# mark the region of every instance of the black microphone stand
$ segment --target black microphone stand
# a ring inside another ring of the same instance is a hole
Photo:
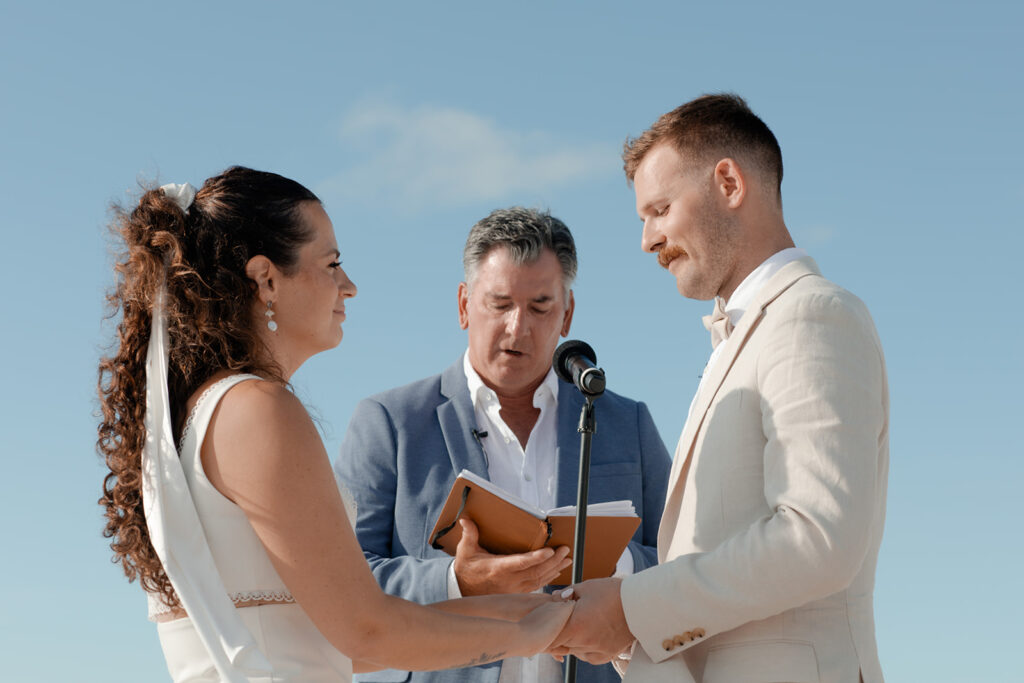
[[[598,395],[584,394],[585,402],[581,410],[578,430],[581,436],[577,504],[574,538],[574,548],[572,566],[572,584],[581,583],[583,578],[584,548],[587,511],[592,436],[596,431],[596,424],[594,402]],[[566,655],[564,683],[576,683],[577,659],[571,655]]]
[[[576,386],[584,396],[585,402],[582,408],[578,429],[581,435],[578,486],[572,567],[572,583],[577,584],[583,580],[585,531],[586,527],[592,437],[596,430],[594,401],[605,391],[606,380],[603,370],[596,367],[596,355],[590,345],[578,340],[570,340],[559,346],[554,352],[553,367],[557,375],[563,380]],[[577,659],[571,655],[566,655],[564,683],[576,683]]]

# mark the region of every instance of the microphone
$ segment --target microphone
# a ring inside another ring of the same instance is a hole
[[[604,371],[596,366],[596,354],[590,345],[582,341],[576,340],[571,340],[563,343],[555,351],[553,357],[553,367],[557,375],[565,381],[573,384],[584,394],[588,396],[599,396],[604,392],[606,384]]]

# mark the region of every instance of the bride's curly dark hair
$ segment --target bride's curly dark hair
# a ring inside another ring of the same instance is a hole
[[[110,471],[105,475],[100,505],[105,507],[106,524],[103,532],[130,582],[138,578],[144,590],[161,595],[166,605],[177,608],[178,600],[150,541],[143,510],[141,490],[141,454],[145,438],[145,366],[155,294],[163,281],[166,293],[164,303],[169,338],[168,389],[176,439],[182,430],[186,400],[205,381],[220,370],[252,373],[284,383],[280,369],[274,365],[254,331],[257,287],[244,271],[249,258],[263,254],[287,275],[295,270],[299,247],[314,237],[299,211],[304,201],[320,202],[316,195],[298,183],[278,175],[235,166],[206,181],[186,212],[159,189],[146,190],[133,210],[116,207],[112,227],[125,247],[115,266],[116,285],[107,298],[111,318],[120,314],[114,352],[100,360],[98,386],[102,417],[98,430],[97,449]]]

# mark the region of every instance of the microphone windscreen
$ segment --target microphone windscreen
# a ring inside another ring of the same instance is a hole
[[[572,357],[576,355],[580,355],[588,359],[591,363],[596,365],[596,354],[591,346],[585,342],[578,340],[570,340],[561,344],[555,351],[553,355],[553,367],[559,378],[571,384],[575,382],[574,381],[571,368],[568,361]]]

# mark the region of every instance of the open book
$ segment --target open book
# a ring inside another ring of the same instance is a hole
[[[430,536],[432,546],[453,555],[462,534],[457,520],[462,516],[471,520],[478,526],[480,546],[492,553],[505,554],[526,552],[543,547],[570,546],[570,557],[574,549],[575,505],[544,511],[467,470],[462,470],[456,480]],[[641,521],[629,499],[588,505],[584,559],[584,579],[609,577],[614,573],[616,563]],[[554,582],[557,586],[571,584],[571,567],[565,569]]]

